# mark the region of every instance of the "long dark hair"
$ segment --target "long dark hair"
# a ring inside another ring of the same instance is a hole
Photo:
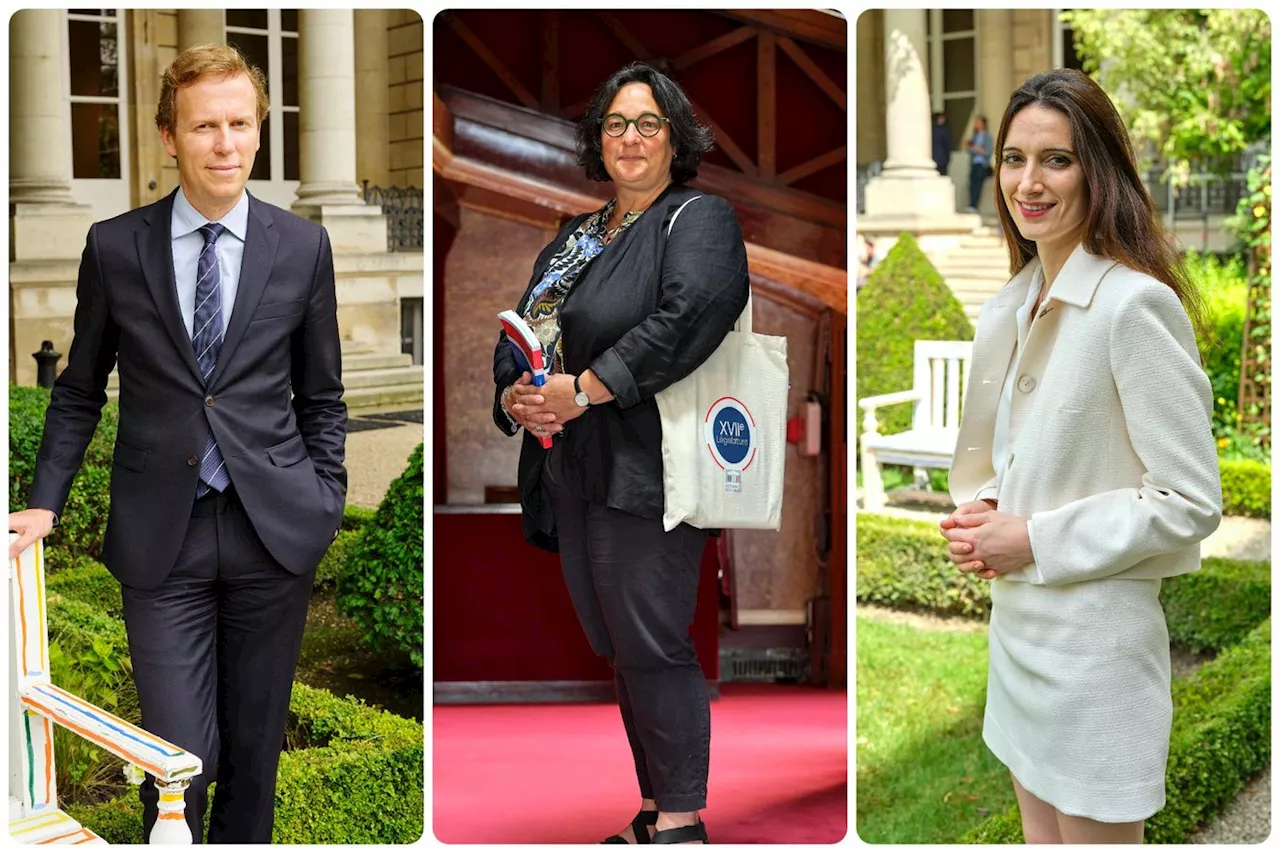
[[[1003,116],[996,142],[994,157],[996,205],[1008,243],[1011,275],[1018,272],[1038,254],[1035,243],[1019,234],[998,181],[1003,149],[1011,120],[1023,109],[1036,104],[1065,114],[1072,128],[1072,144],[1083,169],[1088,206],[1083,244],[1091,254],[1115,260],[1165,283],[1175,292],[1196,329],[1205,341],[1209,339],[1202,299],[1159,217],[1154,204],[1138,172],[1128,132],[1112,101],[1097,83],[1079,70],[1063,68],[1036,74],[1013,93]]]
[[[682,184],[696,177],[703,155],[714,148],[713,132],[695,119],[691,103],[679,85],[652,65],[642,62],[633,62],[613,74],[596,91],[576,130],[576,140],[579,164],[585,167],[587,178],[604,183],[611,180],[603,161],[601,144],[602,122],[605,112],[620,89],[630,83],[644,83],[649,87],[662,115],[669,120],[673,157],[670,169],[673,184]]]

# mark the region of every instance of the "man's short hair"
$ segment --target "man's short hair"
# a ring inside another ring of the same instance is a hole
[[[206,44],[192,47],[178,55],[163,72],[162,87],[156,117],[156,126],[173,134],[176,130],[177,109],[176,104],[178,90],[192,85],[207,74],[223,79],[242,73],[246,74],[254,85],[257,102],[257,119],[260,124],[266,117],[269,105],[265,75],[259,68],[250,63],[236,47],[228,45],[213,45]]]

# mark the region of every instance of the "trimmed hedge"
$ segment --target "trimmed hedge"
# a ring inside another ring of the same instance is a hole
[[[923,609],[943,614],[988,618],[991,607],[988,582],[957,571],[946,551],[946,541],[936,523],[857,512],[855,516],[856,546],[856,596],[858,601],[898,608]]]
[[[60,569],[82,556],[100,558],[109,505],[109,487],[118,418],[118,405],[109,400],[104,408],[96,431],[86,451],[83,463],[75,478],[59,524],[45,540],[49,552],[45,567],[50,571]],[[9,386],[9,506],[12,511],[26,508],[50,396],[48,388]]]
[[[910,389],[913,383],[914,341],[919,340],[972,340],[974,332],[961,304],[910,234],[903,233],[880,264],[876,266],[856,296],[856,399]],[[881,433],[890,434],[907,430],[911,420],[911,405],[901,404],[876,410]],[[858,409],[858,424],[863,415]]]
[[[946,542],[935,522],[858,513],[856,517],[856,600],[899,609],[914,609],[959,616],[989,618],[991,605],[988,582],[957,571],[946,552]],[[1184,644],[1197,653],[1227,648],[1242,640],[1270,611],[1270,563],[1205,557],[1199,572],[1164,579],[1160,595],[1171,641]]]
[[[314,581],[314,588],[334,589],[348,559],[352,547],[360,535],[359,530],[342,529],[327,550],[317,569]]]
[[[1223,515],[1243,516],[1270,520],[1271,514],[1271,473],[1269,464],[1251,460],[1219,459],[1223,498]]]
[[[97,613],[122,620],[123,612],[121,585],[103,564],[88,557],[80,557],[63,569],[46,574],[46,591],[51,598],[56,595],[91,605]],[[46,549],[46,559],[51,552]],[[51,608],[50,619],[53,612]]]
[[[413,843],[424,834],[424,741],[422,724],[371,708],[350,697],[345,700],[295,682],[290,703],[289,738],[312,738],[318,745],[282,752],[277,781],[272,843],[311,844],[342,844]],[[65,806],[64,811],[113,844],[143,843],[141,805],[136,788],[122,798],[90,806]],[[206,833],[211,809],[205,815]],[[210,785],[211,800],[217,784]]]
[[[364,641],[377,651],[396,649],[407,653],[415,666],[423,667],[424,607],[424,572],[423,529],[424,521],[423,446],[420,442],[411,455],[404,472],[391,484],[372,521],[364,526],[348,553],[347,562],[337,581],[337,605],[340,612],[358,622],[364,630]]]
[[[1166,806],[1146,822],[1144,842],[1183,844],[1196,829],[1216,816],[1270,760],[1271,728],[1271,621],[1269,617],[1239,642],[1187,677],[1173,681],[1172,689],[1174,712],[1166,780]],[[989,819],[962,837],[960,843],[983,844],[1024,844],[1024,840],[1017,806]]]
[[[341,529],[348,531],[357,531],[373,520],[377,510],[360,506],[347,504],[344,509],[344,514]]]

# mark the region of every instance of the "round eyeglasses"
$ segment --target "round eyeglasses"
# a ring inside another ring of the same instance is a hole
[[[649,113],[643,113],[635,119],[628,119],[618,113],[606,115],[602,122],[602,128],[605,134],[611,137],[620,137],[624,135],[628,126],[634,124],[642,137],[652,137],[659,133],[664,123],[669,123],[669,119]]]

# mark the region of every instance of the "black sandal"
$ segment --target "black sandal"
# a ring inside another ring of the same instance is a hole
[[[704,844],[710,843],[706,831],[705,826],[700,819],[697,823],[688,826],[656,831],[650,842],[655,844],[682,843],[694,841],[699,841]]]
[[[650,844],[650,837],[647,828],[656,824],[658,811],[651,811],[641,810],[630,823],[637,844]],[[613,844],[630,844],[626,839],[618,835],[612,835],[600,843]]]

